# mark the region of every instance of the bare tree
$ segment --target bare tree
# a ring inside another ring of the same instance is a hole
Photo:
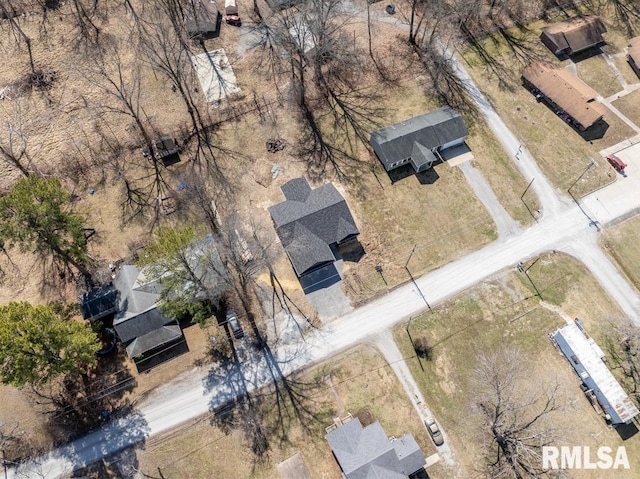
[[[629,323],[621,324],[611,322],[611,328],[608,328],[609,333],[606,339],[606,349],[613,369],[621,371],[624,378],[624,383],[627,388],[635,398],[637,402],[640,401],[640,329]]]
[[[557,395],[557,385],[549,387],[539,384],[531,385],[526,365],[529,360],[517,349],[503,349],[479,356],[473,375],[472,383],[477,396],[475,400],[474,408],[478,413],[482,426],[482,434],[484,441],[484,466],[481,472],[484,476],[493,479],[509,478],[514,479],[549,477],[559,477],[557,471],[547,471],[542,468],[542,447],[554,443],[557,438],[557,432],[552,424],[553,413],[559,410]]]
[[[7,19],[16,40],[16,42],[23,42],[27,49],[31,73],[34,77],[36,74],[36,67],[33,55],[31,39],[24,31],[16,18],[23,12],[15,6],[13,0],[3,0],[0,4],[0,12],[3,18]]]
[[[30,164],[31,160],[28,153],[28,142],[29,134],[21,106],[20,102],[17,101],[8,107],[3,104],[2,109],[3,124],[1,126],[0,135],[0,160],[9,164],[18,170],[25,177],[29,176],[30,172]]]
[[[152,138],[153,130],[149,124],[149,120],[142,106],[141,67],[135,60],[126,64],[120,55],[120,47],[116,41],[101,49],[94,57],[93,64],[88,67],[86,72],[88,79],[112,100],[103,102],[95,107],[102,112],[126,116],[132,120],[144,144],[143,155],[146,160],[146,166],[151,169],[151,173],[133,181],[125,176],[126,199],[124,205],[132,210],[134,215],[141,213],[145,208],[154,205],[154,200],[161,197],[167,188],[167,184],[164,177],[165,170],[161,161],[154,153],[154,146]]]

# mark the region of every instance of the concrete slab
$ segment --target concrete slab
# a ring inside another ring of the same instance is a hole
[[[445,150],[440,152],[440,156],[452,167],[457,166],[465,162],[475,159],[473,153],[467,145],[465,143]]]
[[[610,174],[615,175],[616,179],[614,183],[586,196],[581,200],[590,212],[604,226],[614,218],[623,218],[635,213],[634,202],[628,199],[637,197],[640,186],[640,143],[632,143],[618,150],[605,149],[606,154],[614,153],[627,165],[623,175],[617,172],[606,163],[605,167],[610,169]]]
[[[240,88],[238,87],[236,77],[225,53],[224,49],[219,49],[197,55],[190,57],[197,74],[208,102],[215,103],[226,97],[239,92]]]
[[[345,314],[353,309],[349,300],[342,288],[343,284],[341,280],[331,284],[326,287],[316,289],[306,294],[306,299],[316,311],[321,321],[328,321]],[[334,264],[338,273],[341,275],[344,267],[344,260],[337,260]]]
[[[293,456],[278,464],[277,468],[281,479],[311,479],[310,473],[302,457],[301,453],[298,453]]]

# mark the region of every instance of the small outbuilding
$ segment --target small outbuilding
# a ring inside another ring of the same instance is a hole
[[[582,382],[584,392],[592,401],[595,399],[604,412],[606,419],[612,424],[627,424],[640,413],[636,406],[614,377],[606,365],[604,352],[585,331],[580,320],[576,319],[574,322],[558,329],[550,337],[572,366]]]
[[[220,24],[219,15],[219,11],[215,0],[187,0],[184,11],[185,11],[184,23],[188,34],[191,38],[201,38],[205,39],[217,36]]]
[[[440,157],[439,152],[462,144],[469,133],[460,114],[448,106],[446,106],[427,113],[384,128],[371,133],[370,142],[378,158],[387,172],[410,163],[416,173],[429,169]]]
[[[629,42],[629,44],[626,57],[629,64],[636,74],[636,75],[640,77],[640,36],[632,38]]]
[[[607,28],[599,17],[591,15],[578,15],[561,22],[556,23],[543,28],[540,37],[541,41],[556,55],[572,55],[600,45],[605,42],[602,34],[607,32]]]
[[[522,77],[523,84],[534,94],[539,101],[543,101],[568,123],[582,131],[587,129],[602,119],[605,113],[605,107],[596,101],[598,93],[581,80],[563,68],[556,68],[544,62],[537,62],[530,65],[523,70]]]

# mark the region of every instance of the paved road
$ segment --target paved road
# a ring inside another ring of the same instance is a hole
[[[376,336],[425,309],[425,304],[415,285],[409,284],[346,315],[307,335],[304,342],[292,336],[289,343],[283,342],[272,352],[241,351],[241,359],[235,363],[194,369],[155,391],[139,404],[136,411],[96,432],[21,466],[20,470],[8,469],[7,478],[30,477],[57,478],[108,455],[218,408],[244,394],[309,365],[326,359],[363,341]],[[609,292],[629,318],[640,325],[640,298],[597,247],[597,229],[589,219],[591,198],[586,198],[583,203],[584,212],[561,196],[546,180],[528,152],[508,129],[459,64],[459,72],[493,131],[513,157],[526,179],[535,178],[533,186],[543,206],[544,215],[538,224],[461,258],[418,279],[415,283],[433,306],[482,281],[496,272],[549,250],[567,251],[583,261]],[[626,183],[617,182],[598,192],[600,199],[609,197],[612,201],[596,213],[596,219],[605,224],[640,207],[640,195],[632,195],[620,206],[619,193]]]
[[[69,471],[95,461],[104,456],[167,430],[225,404],[241,394],[267,384],[280,375],[287,375],[306,366],[321,361],[383,332],[425,309],[423,300],[413,284],[409,284],[356,310],[307,335],[304,342],[293,338],[289,344],[282,343],[271,358],[263,355],[243,357],[238,365],[197,368],[181,376],[175,381],[158,389],[138,405],[136,413],[110,425],[102,430],[74,442],[22,467],[28,477],[36,477],[36,471],[48,478],[60,477]],[[519,234],[497,242],[457,260],[420,278],[416,282],[433,306],[478,283],[495,273],[520,261],[550,250],[567,250],[581,257],[581,243],[594,242],[595,230],[579,209],[574,206],[560,210],[554,217],[547,217]],[[640,324],[640,302],[637,294],[630,294],[630,298],[620,305],[625,313]],[[8,478],[22,477],[19,471],[9,469]],[[640,207],[640,195],[634,199]],[[615,183],[608,188],[616,188]]]

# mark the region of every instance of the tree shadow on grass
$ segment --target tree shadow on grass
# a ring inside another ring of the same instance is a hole
[[[256,326],[252,317],[251,322],[256,340],[254,344],[246,339],[242,341],[231,341],[231,356],[214,366],[205,380],[205,391],[215,392],[210,402],[213,424],[227,432],[236,429],[241,429],[254,454],[254,466],[267,458],[270,447],[270,441],[274,439],[281,443],[288,443],[290,427],[298,423],[306,433],[312,432],[318,421],[314,410],[310,409],[313,399],[309,393],[321,384],[321,379],[307,383],[288,375],[287,371],[295,371],[301,365],[306,363],[306,346],[302,339],[286,353],[273,351]]]
[[[27,460],[18,465],[14,472],[16,477],[59,477],[79,471],[106,458],[107,462],[126,461],[126,469],[133,472],[137,467],[137,460],[135,454],[136,449],[143,448],[150,431],[146,421],[140,412],[121,410],[121,416],[104,425],[99,429],[41,457]],[[123,450],[129,450],[126,454],[122,455]]]

